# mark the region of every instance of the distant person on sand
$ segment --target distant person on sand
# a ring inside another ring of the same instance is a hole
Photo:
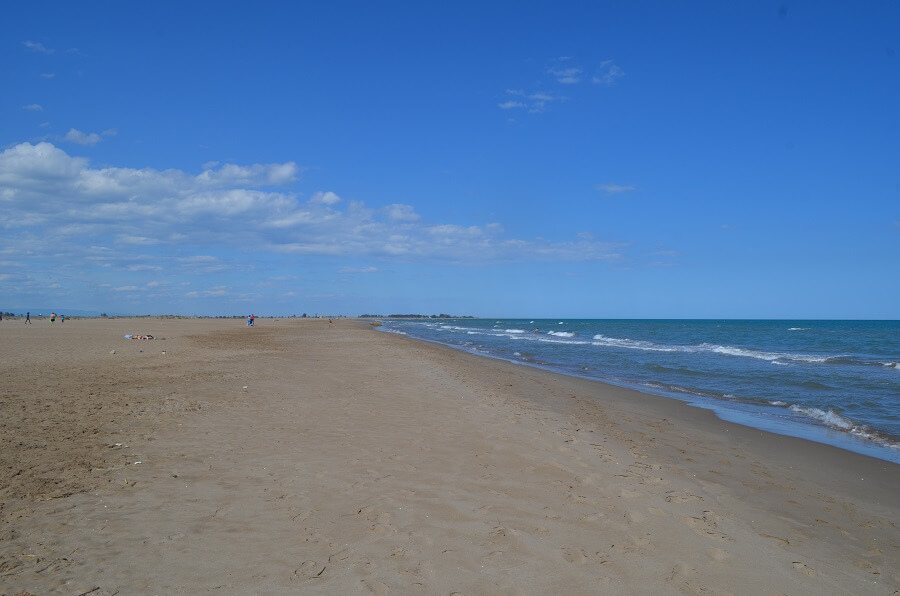
[[[64,323],[65,321],[65,315],[61,313],[60,318],[61,323]]]
[[[333,327],[333,319],[331,318],[329,318],[329,327]]]
[[[30,311],[26,313],[26,318],[25,323],[27,324],[31,324],[30,315]]]
[[[50,317],[50,321],[51,323],[55,322],[56,316],[56,314],[52,312],[51,313]]]

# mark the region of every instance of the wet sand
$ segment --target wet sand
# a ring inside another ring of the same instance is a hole
[[[241,320],[136,319],[0,322],[0,594],[261,593],[595,594],[599,593],[900,594],[900,466],[826,446],[730,424],[679,402],[477,356],[373,330],[365,321],[262,319],[251,329]],[[125,340],[125,333],[152,334],[155,340]]]

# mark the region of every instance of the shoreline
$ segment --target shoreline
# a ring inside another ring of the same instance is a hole
[[[449,347],[376,331],[363,320],[259,320],[253,329],[228,320],[158,321],[117,319],[109,322],[80,321],[64,329],[44,327],[0,334],[0,355],[16,373],[2,391],[3,481],[0,490],[0,583],[11,591],[113,594],[117,592],[251,591],[484,593],[709,592],[729,593],[891,593],[900,588],[899,558],[900,478],[896,464],[812,442],[750,429],[672,399],[469,354]],[[149,333],[166,340],[123,340],[122,333]]]
[[[569,370],[561,363],[549,364],[519,360],[486,350],[477,349],[438,339],[411,335],[406,331],[389,328],[380,328],[384,333],[393,333],[457,350],[467,354],[493,359],[608,385],[681,402],[690,406],[711,411],[722,420],[774,434],[807,440],[893,463],[900,464],[900,438],[884,430],[871,427],[864,422],[847,419],[842,423],[854,423],[850,429],[825,425],[814,417],[805,417],[790,413],[782,407],[767,402],[739,401],[728,401],[698,394],[687,390],[667,389],[656,382],[622,381],[583,374],[576,370]],[[504,320],[513,324],[524,320]],[[825,415],[829,412],[819,410],[818,414]],[[790,318],[789,322],[802,322]]]

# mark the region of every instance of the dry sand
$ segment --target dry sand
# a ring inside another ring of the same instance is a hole
[[[251,329],[240,320],[136,319],[0,322],[0,594],[268,593],[589,594],[606,593],[899,594],[900,466],[824,446],[733,425],[678,402],[463,353],[378,332],[361,321],[261,320]],[[125,340],[124,333],[152,333],[153,341]]]

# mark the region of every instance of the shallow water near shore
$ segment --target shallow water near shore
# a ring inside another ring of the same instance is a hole
[[[677,399],[712,410],[723,419],[775,433],[801,437],[900,464],[900,321],[672,320],[481,319],[385,320],[382,330],[459,348],[470,352],[610,383]]]

